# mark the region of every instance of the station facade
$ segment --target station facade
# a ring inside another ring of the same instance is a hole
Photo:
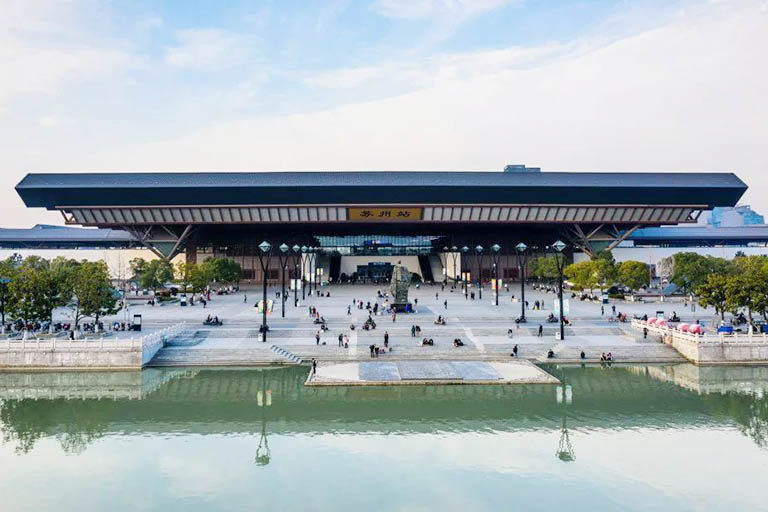
[[[724,206],[735,206],[748,187],[733,173],[609,173],[545,172],[521,166],[509,166],[501,172],[328,172],[28,174],[15,188],[27,206],[60,211],[67,225],[106,228],[130,234],[130,240],[153,251],[158,256],[169,260],[184,252],[188,261],[199,261],[213,255],[233,258],[242,265],[247,279],[262,283],[264,275],[259,259],[259,244],[268,240],[275,260],[267,271],[267,279],[278,279],[280,246],[288,247],[289,269],[298,258],[314,280],[336,282],[352,279],[384,280],[390,264],[400,262],[425,281],[451,280],[458,277],[517,279],[519,274],[519,244],[525,244],[527,256],[543,255],[556,239],[565,241],[569,252],[593,255],[601,250],[615,248],[640,228],[695,223],[701,212]]]

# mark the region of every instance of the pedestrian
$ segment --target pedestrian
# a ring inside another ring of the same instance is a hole
[[[447,309],[447,305],[448,303],[447,298],[444,302],[444,309],[448,310]]]
[[[341,347],[343,346],[343,334],[339,334],[338,337],[338,346]]]
[[[439,293],[436,292],[435,296],[436,300],[439,300]]]
[[[392,322],[394,323],[396,320],[396,311],[393,307],[392,314]]]
[[[375,347],[372,343],[369,347],[370,351],[370,357],[374,357],[374,349]]]
[[[247,303],[247,294],[244,294],[244,298],[243,303]]]
[[[412,325],[411,330],[411,336],[414,337],[416,336],[416,332],[415,325]]]
[[[517,358],[518,354],[518,346],[516,343],[513,348],[513,357]]]
[[[316,374],[317,362],[317,361],[314,357],[312,360],[312,374],[314,375]]]
[[[319,345],[320,339],[320,333],[321,332],[317,331],[315,336],[316,340],[316,345]]]
[[[612,305],[612,312],[615,317],[616,311],[616,306],[614,305]]]
[[[418,304],[418,298],[414,298],[414,305],[417,306]]]
[[[384,336],[384,345],[387,346],[388,346],[389,336],[388,331],[385,331]]]
[[[605,315],[604,314],[604,306],[601,305],[601,316]]]
[[[647,340],[648,330],[645,326],[643,329],[643,336],[645,340],[646,338]]]
[[[351,305],[348,305],[347,310],[347,315],[351,315]]]
[[[543,326],[541,325],[539,325],[538,330],[538,337],[543,337]]]

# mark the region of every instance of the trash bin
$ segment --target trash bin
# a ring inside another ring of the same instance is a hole
[[[142,315],[140,314],[134,314],[133,317],[133,324],[132,326],[134,331],[141,331]]]
[[[180,306],[184,307],[187,306],[187,298],[185,294],[184,294],[180,296]]]

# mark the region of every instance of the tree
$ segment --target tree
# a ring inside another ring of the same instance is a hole
[[[186,291],[189,286],[191,282],[192,276],[193,271],[195,267],[195,263],[189,263],[182,261],[176,264],[175,271],[175,281],[182,285],[183,291]]]
[[[14,311],[16,307],[15,297],[9,284],[17,279],[18,271],[18,267],[20,263],[20,256],[15,255],[0,261],[0,316],[2,325],[5,325],[6,313]]]
[[[618,265],[617,274],[618,281],[629,289],[634,297],[634,292],[640,288],[647,287],[650,283],[650,277],[647,265],[638,261],[627,260]]]
[[[726,305],[729,310],[736,311],[740,308],[746,308],[750,324],[753,319],[753,312],[759,312],[764,318],[768,309],[768,273],[764,269],[754,273],[737,272],[728,277],[726,287]]]
[[[145,265],[138,267],[142,273],[138,275],[140,284],[142,288],[151,289],[156,296],[157,289],[163,287],[165,284],[173,279],[173,268],[167,261],[159,259],[151,261]]]
[[[722,274],[709,274],[705,282],[698,286],[696,293],[698,297],[698,302],[701,306],[708,307],[713,307],[723,320],[728,306],[728,297],[727,289],[729,280],[729,276]]]
[[[683,252],[677,253],[673,256],[673,268],[671,281],[682,289],[686,294],[692,295],[695,290],[706,281],[708,274],[725,272],[728,270],[729,264],[726,260],[709,256],[705,256],[692,252]]]
[[[557,263],[553,256],[546,256],[537,258],[533,267],[533,275],[540,279],[551,280],[559,277]]]
[[[192,286],[194,292],[202,292],[209,284],[212,280],[209,267],[202,264],[195,264],[189,268],[190,283]]]
[[[617,277],[617,271],[612,256],[609,258],[596,258],[593,262],[594,267],[593,274],[594,286],[598,287],[602,293],[603,290],[613,285]]]
[[[579,290],[589,289],[591,290],[595,283],[595,272],[596,266],[594,261],[590,260],[586,260],[568,265],[564,270],[564,274],[574,289]]]
[[[117,297],[114,289],[111,285],[109,271],[105,262],[101,261],[94,262],[82,261],[78,266],[76,272],[71,272],[72,288],[75,299],[71,306],[75,314],[75,328],[83,317],[94,317],[97,324],[100,317],[105,315],[114,314],[119,310]]]
[[[139,257],[129,260],[129,267],[135,279],[140,279],[140,276],[145,273],[148,262],[142,258]]]

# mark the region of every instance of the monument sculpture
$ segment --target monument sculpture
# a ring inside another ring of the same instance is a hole
[[[393,307],[398,311],[403,311],[410,310],[410,305],[408,301],[408,289],[410,285],[411,279],[410,271],[404,266],[399,263],[393,267],[390,288],[391,295],[393,303]]]

